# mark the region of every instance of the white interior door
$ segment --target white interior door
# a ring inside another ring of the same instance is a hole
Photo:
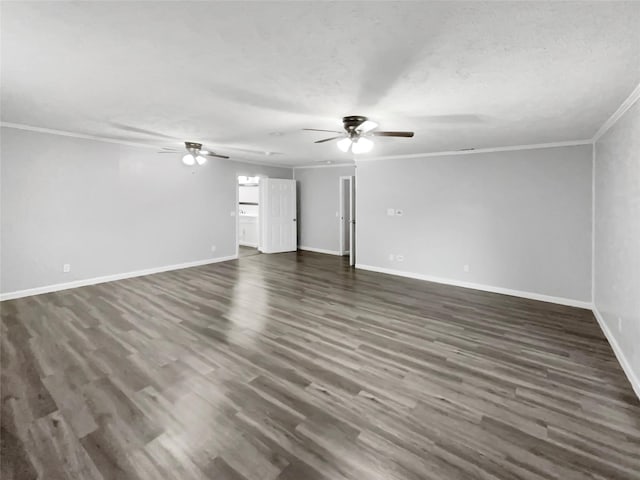
[[[356,185],[355,176],[351,176],[349,184],[349,204],[350,217],[349,240],[349,265],[354,266],[356,262],[356,191],[355,189]]]
[[[297,251],[296,184],[295,180],[266,178],[261,180],[260,189],[260,222],[262,233],[261,251],[265,253],[273,253]]]

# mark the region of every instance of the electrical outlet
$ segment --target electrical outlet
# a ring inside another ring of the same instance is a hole
[[[622,331],[622,318],[620,317],[618,317],[618,332],[621,333]]]
[[[236,212],[235,211],[231,211],[230,214],[231,217],[235,217],[236,216]]]
[[[465,272],[469,272],[470,270],[468,263],[467,265],[466,263],[463,267],[463,271]]]
[[[389,257],[389,261],[394,261],[395,258],[394,254],[389,254],[388,259]]]
[[[71,265],[69,264],[64,264],[63,267],[63,272],[65,273],[69,273],[71,269]]]
[[[395,209],[391,208],[387,208],[387,215],[390,216],[394,216],[395,214]]]
[[[401,209],[397,209],[395,212],[395,216],[403,216],[403,210]]]
[[[214,245],[212,245],[211,248],[211,252],[215,252],[217,247]]]
[[[396,255],[396,261],[401,262],[405,261],[404,260],[404,256],[402,255]]]

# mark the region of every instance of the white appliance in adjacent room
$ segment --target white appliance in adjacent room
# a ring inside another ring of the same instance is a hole
[[[239,220],[238,241],[239,245],[249,247],[258,248],[259,202],[259,183],[253,183],[251,184],[239,184]]]

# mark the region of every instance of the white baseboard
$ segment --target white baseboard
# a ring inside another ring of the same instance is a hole
[[[615,337],[607,325],[604,319],[594,304],[592,311],[600,327],[608,341],[617,359],[629,381],[636,395],[640,400],[640,380],[631,367],[631,366],[624,355]]]
[[[108,282],[158,273],[187,268],[222,262],[237,259],[237,254],[232,256],[222,257],[202,260],[147,269],[86,279],[22,290],[0,294],[0,301],[13,299],[53,292]]]
[[[339,256],[341,255],[339,251],[336,251],[305,246],[298,246],[298,249],[301,250],[309,251],[319,253],[334,255]]]
[[[535,300],[592,310],[592,303],[590,302],[529,292],[510,289],[482,284],[461,281],[421,274],[374,266],[360,264],[356,264],[356,268],[376,272],[394,275],[426,281],[495,293],[520,297]]]

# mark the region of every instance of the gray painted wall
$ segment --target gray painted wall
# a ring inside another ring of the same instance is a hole
[[[595,145],[594,184],[595,197],[594,206],[595,229],[594,250],[594,304],[619,347],[635,377],[636,389],[640,384],[640,102],[636,102]],[[621,329],[618,328],[618,318],[621,322]]]
[[[0,291],[4,293],[102,276],[235,255],[236,219],[229,214],[236,209],[237,175],[263,175],[282,178],[293,178],[290,168],[272,168],[210,158],[204,168],[184,167],[177,155],[156,154],[154,150],[103,142],[7,128],[2,128],[1,157],[1,254]],[[62,268],[65,263],[71,264],[71,272],[63,273]]]
[[[431,157],[412,159],[359,162],[357,168],[357,263],[370,266],[581,301],[591,301],[591,236],[592,154],[591,145],[570,147]],[[404,210],[403,216],[387,216],[387,208]],[[388,254],[404,255],[404,262],[391,261]],[[465,264],[469,265],[469,273],[462,271]]]
[[[300,246],[332,251],[337,253],[339,249],[339,233],[340,219],[336,214],[339,210],[339,176],[354,176],[355,166],[345,166],[343,167],[301,168],[295,169],[295,178],[298,183],[298,206],[299,210],[298,219],[298,242]]]

